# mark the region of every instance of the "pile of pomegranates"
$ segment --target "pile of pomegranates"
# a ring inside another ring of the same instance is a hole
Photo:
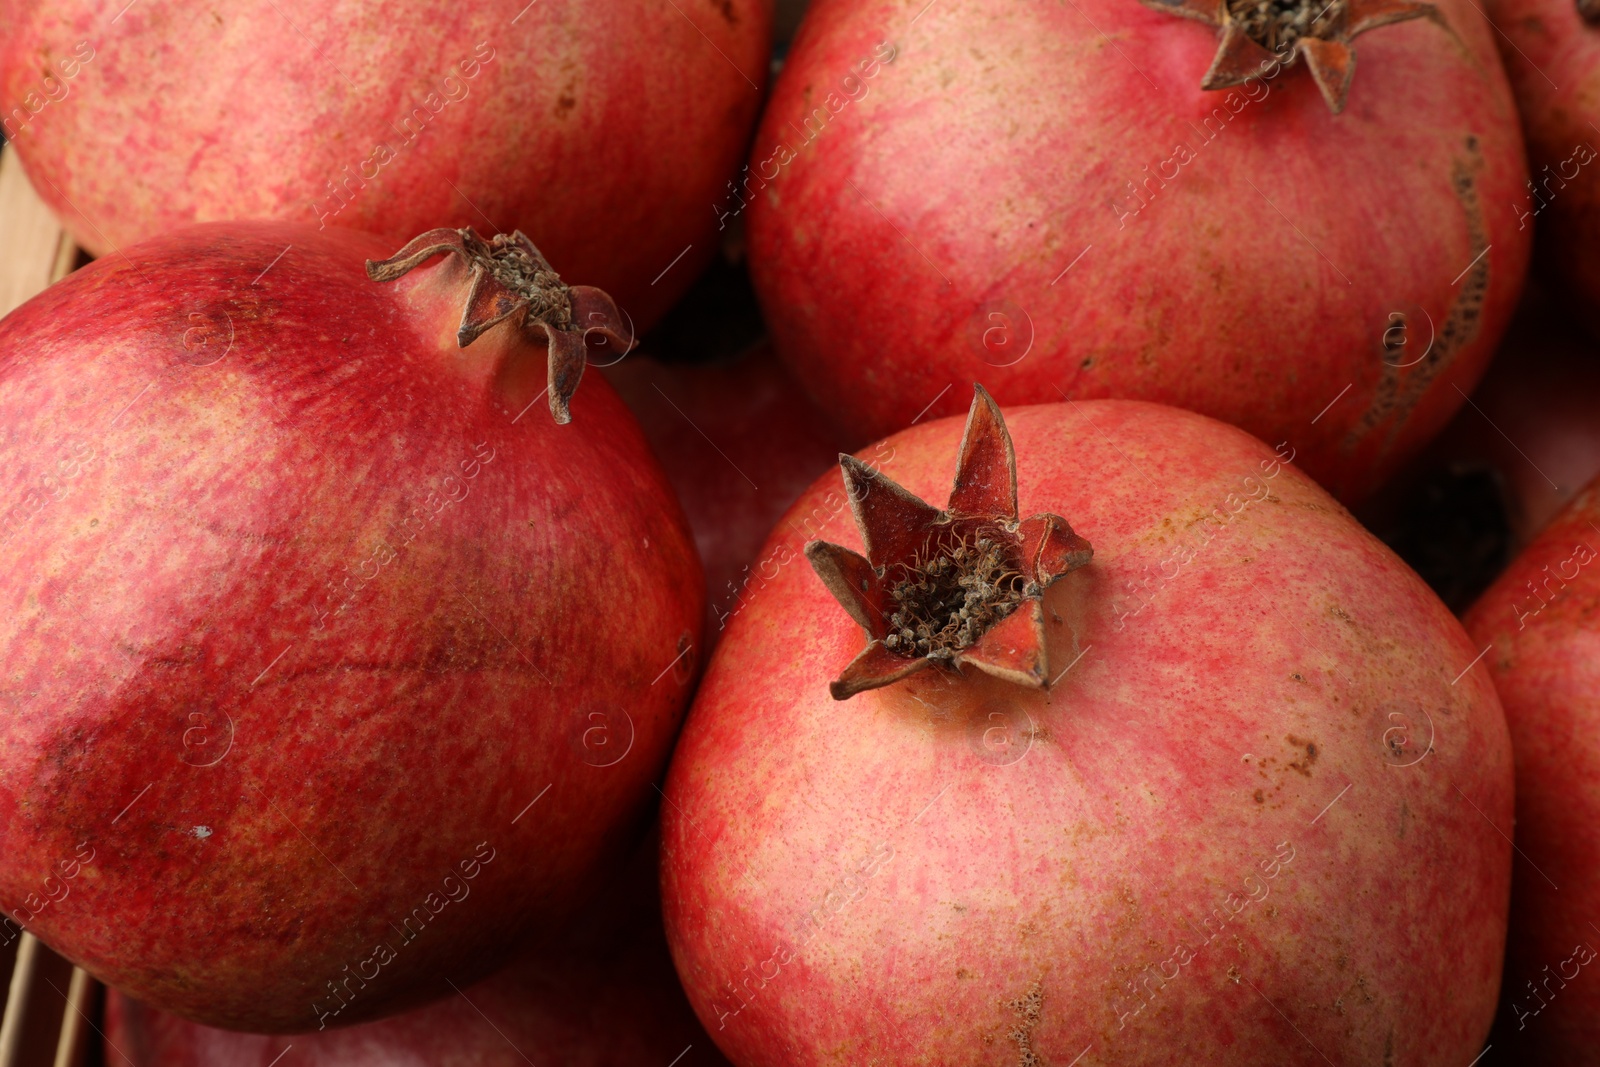
[[[344,0],[208,10],[161,0],[0,0],[0,170],[20,168],[81,251],[80,266],[0,320],[0,945],[35,937],[107,987],[82,1005],[106,1061],[140,1067],[341,1065],[695,1067],[1381,1064],[1390,1067],[1592,1063],[1600,1033],[1600,794],[1594,784],[1600,585],[1600,185],[1600,6],[1590,0],[932,0],[543,0],[382,10]],[[20,998],[0,1025],[0,1067],[15,1061]]]

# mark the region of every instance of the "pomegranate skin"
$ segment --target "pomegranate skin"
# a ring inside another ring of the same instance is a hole
[[[1045,594],[1056,683],[1049,696],[977,674],[953,683],[930,671],[838,704],[827,686],[865,637],[800,559],[802,537],[781,523],[769,544],[794,559],[738,615],[712,658],[669,770],[663,832],[663,892],[669,942],[693,1006],[738,1067],[835,1063],[919,1064],[1116,1063],[1171,1064],[1469,1063],[1495,1010],[1510,869],[1511,757],[1497,698],[1460,625],[1415,576],[1308,479],[1248,435],[1198,415],[1140,402],[1093,401],[1008,411],[1018,462],[1019,514],[1058,513],[1094,545],[1094,559]],[[861,455],[925,501],[945,498],[963,425],[948,418],[899,433]],[[861,550],[837,474],[826,477],[797,503],[788,518],[833,515],[812,534]]]
[[[1480,647],[1490,647],[1485,659],[1504,704],[1516,758],[1516,838],[1524,860],[1517,862],[1513,890],[1502,1018],[1495,1042],[1516,1055],[1506,1061],[1557,1065],[1593,1064],[1600,1030],[1600,983],[1588,980],[1600,936],[1592,924],[1600,910],[1600,744],[1600,640],[1594,621],[1600,597],[1595,556],[1600,544],[1600,485],[1589,483],[1465,615],[1465,625]],[[1589,959],[1570,959],[1580,946]]]
[[[654,843],[629,873],[634,883],[597,901],[580,920],[578,934],[553,951],[523,954],[495,975],[460,991],[447,989],[447,999],[386,1020],[326,1032],[284,1037],[214,1030],[144,1006],[113,991],[107,996],[106,1063],[130,1063],[132,1067],[271,1067],[288,1045],[294,1050],[283,1060],[304,1067],[524,1067],[529,1062],[584,1067],[728,1067],[690,1010],[674,971],[660,925]]]
[[[779,351],[823,405],[868,437],[964,409],[966,384],[981,379],[1003,405],[1113,396],[1175,404],[1234,423],[1273,443],[1292,436],[1305,469],[1342,499],[1360,498],[1444,424],[1481,372],[1516,302],[1530,251],[1510,205],[1527,179],[1516,111],[1483,19],[1466,0],[1439,2],[1450,31],[1424,19],[1385,27],[1358,38],[1359,66],[1344,113],[1334,116],[1299,65],[1230,93],[1198,88],[1218,45],[1214,28],[1123,0],[936,5],[917,16],[921,4],[821,0],[810,9],[756,135],[750,171],[749,241],[752,275]]]
[[[715,252],[713,203],[738,165],[763,96],[771,32],[771,0],[686,0],[675,5],[622,0],[582,4],[560,0],[490,6],[429,0],[384,10],[351,0],[276,3],[219,14],[164,0],[125,7],[125,0],[62,5],[42,0],[3,0],[0,4],[0,95],[6,134],[18,147],[36,187],[79,242],[99,256],[193,220],[266,219],[361,229],[399,244],[435,225],[526,232],[562,274],[610,291],[643,329],[675,301]]]
[[[598,374],[581,384],[569,426],[556,426],[541,396],[547,355],[507,319],[462,351],[454,340],[469,277],[457,258],[440,257],[387,286],[366,280],[362,262],[394,252],[386,241],[349,231],[244,222],[195,227],[97,261],[0,320],[0,553],[0,675],[7,712],[0,727],[0,907],[110,986],[208,1025],[265,1032],[317,1030],[396,1011],[487,974],[518,938],[558,924],[632,832],[671,744],[686,700],[702,613],[702,576],[682,513],[630,414]]]
[[[1600,25],[1587,24],[1579,14],[1576,0],[1495,0],[1484,5],[1500,32],[1496,38],[1523,121],[1533,187],[1517,189],[1513,204],[1521,226],[1537,230],[1538,265],[1542,274],[1591,333],[1600,338],[1600,226],[1600,140],[1593,125],[1600,121]]]

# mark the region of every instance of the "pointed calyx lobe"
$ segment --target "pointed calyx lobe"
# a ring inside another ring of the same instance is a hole
[[[588,342],[613,344],[624,354],[633,346],[632,331],[611,297],[598,288],[566,285],[535,246],[521,231],[495,235],[486,242],[469,227],[461,229],[440,228],[418,236],[388,260],[366,262],[367,277],[380,283],[395,280],[437,254],[457,254],[467,266],[470,281],[456,343],[464,349],[497,323],[520,314],[520,327],[526,336],[542,330],[548,351],[549,405],[558,425],[570,422],[569,402],[577,388],[585,366]]]
[[[1201,83],[1209,91],[1242,85],[1248,78],[1262,76],[1276,65],[1289,65],[1302,58],[1330,109],[1337,114],[1344,108],[1355,67],[1354,38],[1371,29],[1416,18],[1427,18],[1444,27],[1444,20],[1435,5],[1421,0],[1140,0],[1148,7],[1220,27],[1219,48]]]
[[[959,453],[954,486],[946,510],[935,509],[871,467],[847,455],[839,460],[866,556],[821,540],[808,543],[805,551],[820,579],[855,621],[867,632],[868,645],[829,687],[834,699],[843,700],[865,690],[885,686],[932,665],[958,671],[966,664],[1019,684],[1042,688],[1049,684],[1044,638],[1042,596],[1046,587],[1091,559],[1092,547],[1059,516],[1043,514],[1019,521],[1014,448],[1000,412],[989,394],[977,385]]]

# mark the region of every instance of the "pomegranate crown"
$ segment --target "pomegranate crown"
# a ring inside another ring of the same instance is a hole
[[[367,277],[376,282],[393,281],[439,253],[458,254],[468,267],[471,281],[457,335],[458,345],[464,349],[495,324],[520,313],[524,334],[542,329],[548,352],[549,405],[556,424],[571,422],[569,403],[581,380],[591,333],[619,346],[624,355],[633,346],[632,332],[611,296],[596,287],[566,285],[531,240],[520,231],[492,236],[487,242],[468,227],[460,229],[440,228],[419,235],[388,260],[366,262]]]
[[[945,511],[933,508],[872,467],[848,455],[839,456],[845,486],[867,555],[824,541],[809,541],[804,550],[819,578],[847,612],[867,632],[868,644],[829,686],[836,701],[888,685],[930,666],[959,672],[966,663],[997,677],[1035,688],[1049,687],[1042,599],[1044,588],[1092,559],[1092,547],[1059,516],[1044,513],[1019,521],[1014,447],[999,408],[981,385],[977,385],[961,443],[953,488]]]
[[[1336,114],[1344,108],[1355,67],[1354,38],[1370,30],[1411,19],[1426,18],[1449,30],[1436,6],[1421,0],[1140,0],[1148,7],[1221,28],[1219,48],[1202,81],[1202,89],[1215,90],[1236,87],[1276,63],[1286,65],[1303,58],[1328,107]]]

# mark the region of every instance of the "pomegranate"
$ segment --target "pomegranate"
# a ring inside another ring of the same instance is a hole
[[[1518,190],[1513,204],[1522,229],[1537,230],[1541,272],[1595,335],[1600,337],[1600,257],[1594,250],[1600,242],[1600,134],[1595,124],[1600,121],[1600,5],[1591,0],[1492,0],[1484,5],[1498,32],[1496,37],[1525,127],[1531,175],[1525,189]]]
[[[0,320],[0,559],[0,667],[9,711],[0,727],[0,908],[96,976],[153,1005],[213,1026],[268,1032],[318,1030],[396,1011],[486,974],[519,936],[559,923],[631,830],[671,744],[686,699],[702,614],[703,580],[681,512],[634,421],[606,382],[589,380],[566,407],[589,344],[619,343],[616,308],[601,291],[563,284],[521,234],[484,241],[468,230],[426,233],[394,259],[381,237],[283,224],[239,223],[196,226],[98,260]]]
[[[551,951],[521,954],[511,965],[474,986],[454,989],[439,979],[448,999],[393,1018],[328,1032],[286,1036],[254,1035],[211,1029],[144,1006],[112,991],[107,1002],[106,1063],[138,1067],[272,1067],[279,1056],[298,1067],[393,1067],[397,1064],[436,1067],[521,1067],[529,1062],[575,1067],[727,1067],[694,1017],[677,980],[661,929],[653,875],[656,852],[653,846],[640,854],[650,860],[586,910],[576,930]]]
[[[767,533],[798,496],[852,445],[805,395],[764,342],[730,360],[707,364],[667,363],[640,354],[607,369],[608,377],[638,419],[686,510],[707,576],[707,648],[712,647],[729,621],[776,571],[777,560],[757,556]]]
[[[1490,588],[1466,616],[1466,626],[1481,648],[1504,704],[1516,758],[1516,836],[1520,858],[1515,869],[1501,1022],[1495,1041],[1510,1062],[1567,1065],[1592,1063],[1600,1036],[1600,982],[1594,974],[1600,935],[1594,924],[1600,908],[1600,702],[1600,636],[1594,621],[1600,594],[1600,531],[1600,483],[1591,482]]]
[[[1529,237],[1510,208],[1526,177],[1515,109],[1483,21],[1468,1],[1350,0],[1179,0],[937,4],[917,12],[880,0],[817,0],[777,81],[733,209],[748,203],[751,271],[778,350],[822,404],[867,436],[959,410],[962,383],[982,376],[1006,404],[1117,396],[1180,405],[1235,423],[1273,442],[1293,435],[1303,467],[1343,498],[1360,497],[1439,429],[1462,400],[1445,375],[1471,390],[1510,314],[1525,272]]]
[[[1497,993],[1510,869],[1511,757],[1497,698],[1460,625],[1416,577],[1289,462],[1296,454],[1195,414],[1142,402],[1097,401],[1016,408],[1006,424],[981,390],[965,428],[952,418],[910,428],[811,488],[789,515],[834,514],[804,551],[817,569],[788,565],[738,615],[712,658],[669,771],[662,831],[666,932],[692,1005],[738,1067],[835,1063],[1072,1064],[1467,1063],[1480,1047]],[[806,534],[784,522],[766,547],[798,562]],[[942,498],[953,456],[960,459],[947,510],[922,502]]]
[[[528,232],[562,272],[610,290],[642,325],[660,316],[715,253],[716,217],[711,208],[736,168],[763,96],[773,0],[683,0],[679,2],[516,0],[492,7],[431,0],[383,10],[352,0],[286,0],[219,13],[168,2],[0,0],[0,124],[21,153],[37,188],[82,245],[101,255],[184,222],[247,218],[357,228],[400,242],[438,223]]]

